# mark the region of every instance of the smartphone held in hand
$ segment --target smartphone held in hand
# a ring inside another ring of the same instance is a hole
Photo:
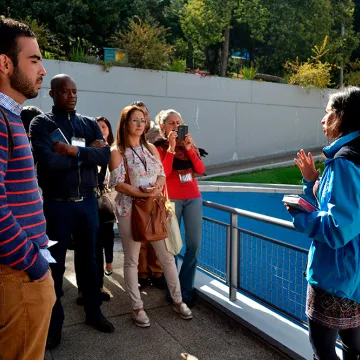
[[[188,133],[188,125],[183,124],[185,125],[179,125],[177,132],[178,130],[178,135],[177,140],[185,140],[185,137]]]

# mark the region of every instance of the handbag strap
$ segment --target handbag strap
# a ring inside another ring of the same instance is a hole
[[[8,161],[11,160],[13,154],[14,148],[14,139],[12,130],[7,116],[5,112],[0,107],[0,111],[6,124],[8,137]]]
[[[166,202],[170,201],[169,200],[168,191],[166,182],[165,180],[164,189],[163,187],[163,192],[165,199]]]

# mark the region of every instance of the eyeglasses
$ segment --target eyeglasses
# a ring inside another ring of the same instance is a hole
[[[146,120],[144,119],[134,119],[130,120],[131,123],[135,125],[144,125],[146,124]]]

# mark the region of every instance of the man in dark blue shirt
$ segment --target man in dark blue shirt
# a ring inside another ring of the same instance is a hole
[[[77,280],[82,289],[86,316],[86,323],[102,332],[114,332],[114,326],[104,318],[100,308],[101,302],[98,275],[95,257],[95,250],[98,228],[98,207],[95,191],[97,184],[97,167],[107,165],[110,158],[110,149],[104,140],[100,129],[95,119],[78,114],[75,110],[77,99],[77,91],[76,84],[70,76],[61,74],[54,77],[51,81],[50,95],[53,99],[54,106],[51,111],[35,118],[30,125],[30,133],[34,154],[37,158],[39,186],[43,189],[44,211],[47,222],[47,233],[50,239],[58,241],[58,244],[51,249],[51,253],[57,263],[51,265],[57,299],[53,311],[50,325],[47,345],[49,349],[57,346],[61,340],[61,334],[64,318],[64,312],[60,300],[63,293],[62,287],[65,268],[65,260],[68,242],[73,238],[75,248]],[[54,138],[54,133],[58,133],[55,142]]]

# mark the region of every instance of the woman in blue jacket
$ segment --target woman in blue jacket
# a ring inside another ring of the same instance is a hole
[[[295,161],[303,176],[304,193],[318,203],[319,211],[309,213],[288,209],[293,217],[295,228],[313,239],[309,252],[306,275],[308,282],[306,313],[309,320],[309,335],[314,354],[314,359],[338,360],[335,350],[336,341],[338,334],[343,342],[344,360],[357,359],[360,352],[360,88],[349,87],[331,95],[323,118],[321,122],[325,135],[333,141],[329,146],[325,147],[323,151],[326,157],[324,175],[318,180],[319,172],[315,169],[313,157],[302,150],[297,153],[298,157]]]

